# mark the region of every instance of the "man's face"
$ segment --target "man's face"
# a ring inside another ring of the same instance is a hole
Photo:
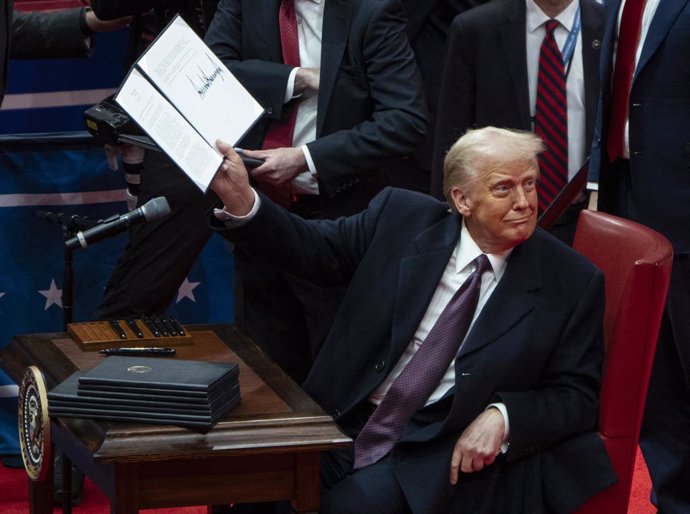
[[[538,174],[537,162],[522,162],[497,170],[481,170],[475,180],[465,189],[456,186],[451,191],[455,205],[464,218],[470,234],[484,252],[491,253],[507,250],[521,243],[530,237],[535,230],[537,219],[537,198],[536,185]]]

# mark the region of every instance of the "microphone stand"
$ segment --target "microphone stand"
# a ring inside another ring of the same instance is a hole
[[[74,292],[73,281],[74,283],[73,251],[65,246],[63,258],[63,272],[62,276],[63,280],[62,298],[63,318],[63,330],[67,331],[67,325],[73,321]],[[62,229],[64,239],[67,240],[75,236],[77,232],[95,226],[104,220],[93,221],[86,217],[81,217],[74,214],[68,218],[62,213],[58,213],[38,211],[37,216],[44,219],[49,222],[59,224]]]

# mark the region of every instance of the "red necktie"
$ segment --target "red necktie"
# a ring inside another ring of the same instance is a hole
[[[283,63],[296,67],[300,65],[297,23],[294,0],[282,0],[279,10],[279,23]],[[299,104],[293,101],[287,108],[282,120],[272,120],[263,141],[262,148],[267,149],[292,147],[294,131]],[[291,204],[291,188],[289,183],[278,186],[262,182],[259,187],[277,203],[288,209]]]
[[[554,37],[554,31],[560,22],[554,20],[550,20],[545,23],[546,32],[540,51],[535,114],[535,133],[540,136],[545,143],[546,149],[539,157],[540,177],[538,188],[539,207],[542,212],[547,208],[566,185],[568,176],[568,135],[567,102],[565,68],[562,56]]]
[[[450,300],[425,339],[410,361],[393,383],[382,401],[373,413],[355,440],[355,458],[354,469],[360,469],[378,461],[390,451],[398,441],[406,424],[415,412],[422,407],[438,385],[455,357],[472,321],[479,297],[482,274],[492,269],[487,256],[482,254],[475,260],[477,267]]]
[[[623,157],[625,124],[627,119],[631,84],[635,65],[635,58],[640,32],[642,17],[646,0],[627,0],[621,16],[618,39],[618,43],[612,89],[610,123],[607,138],[607,151],[610,162]]]

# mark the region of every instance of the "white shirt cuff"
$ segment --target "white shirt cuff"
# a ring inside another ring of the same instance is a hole
[[[299,68],[300,67],[294,67],[291,71],[288,78],[286,90],[284,99],[284,103],[288,103],[292,99],[294,95],[294,89],[296,74]]]
[[[310,173],[315,177],[317,177],[317,171],[309,150],[306,144],[300,147],[303,153]]]
[[[254,203],[250,212],[242,216],[237,216],[232,214],[225,210],[225,205],[222,210],[215,208],[213,212],[214,216],[221,221],[229,228],[233,228],[241,226],[248,222],[256,215],[261,203],[260,198],[256,191],[252,187],[252,191],[254,194]]]
[[[507,409],[505,404],[501,402],[496,402],[498,403],[493,403],[488,406],[487,405],[487,409],[492,408],[496,408],[500,412],[503,417],[505,426],[505,433],[503,442],[501,445],[501,453],[505,454],[508,450],[509,446],[509,419]]]

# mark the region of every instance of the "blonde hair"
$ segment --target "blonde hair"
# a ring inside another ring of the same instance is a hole
[[[446,155],[443,167],[443,192],[451,208],[455,209],[450,189],[457,186],[464,190],[470,189],[482,170],[488,172],[523,163],[527,166],[533,165],[538,168],[537,157],[544,149],[544,144],[540,137],[531,132],[505,129],[490,126],[482,128],[469,130],[455,142]]]

